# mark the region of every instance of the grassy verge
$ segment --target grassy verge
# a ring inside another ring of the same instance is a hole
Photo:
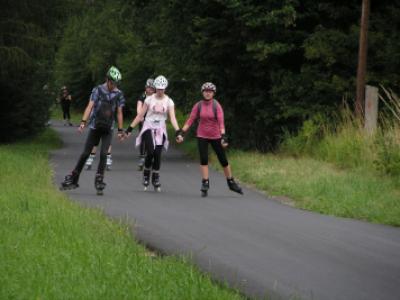
[[[291,200],[291,204],[297,207],[329,215],[352,218],[389,225],[400,226],[400,177],[383,175],[376,170],[366,169],[364,165],[344,168],[340,165],[299,153],[296,157],[280,154],[265,154],[254,152],[231,150],[228,153],[228,158],[233,170],[233,174],[242,182],[252,185],[270,195],[287,200],[288,196]],[[197,151],[195,139],[187,138],[184,144],[178,146],[197,160]],[[220,169],[215,155],[211,154],[210,159],[211,163],[215,168]],[[342,144],[338,142],[332,142],[332,147],[340,148]],[[343,161],[346,157],[344,152],[341,156],[337,154]],[[355,143],[355,138],[347,140],[351,143]]]
[[[238,294],[216,285],[206,276],[201,274],[182,259],[174,257],[156,258],[149,256],[145,249],[134,241],[127,225],[117,223],[109,220],[98,210],[86,209],[68,200],[64,194],[57,191],[51,181],[52,173],[48,163],[48,151],[60,144],[56,135],[52,130],[48,130],[37,138],[16,144],[0,146],[0,159],[3,163],[0,178],[0,299],[240,299]]]

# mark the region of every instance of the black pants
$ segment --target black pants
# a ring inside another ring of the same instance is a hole
[[[75,167],[74,172],[79,175],[83,169],[84,165],[92,150],[93,146],[99,145],[101,139],[101,144],[100,159],[97,172],[99,174],[104,175],[104,171],[106,166],[106,161],[108,149],[111,143],[112,135],[112,130],[106,130],[106,131],[94,129],[90,129],[85,145],[84,150],[81,155]]]
[[[215,152],[222,167],[226,167],[229,164],[226,157],[225,151],[221,144],[221,139],[213,139],[197,138],[198,140],[198,148],[200,156],[200,165],[208,165],[208,144],[212,144],[211,145]]]
[[[145,151],[145,143],[142,138],[142,141],[139,147],[140,156],[145,156],[146,152]],[[139,132],[140,132],[143,126],[143,122],[140,122],[139,125]]]
[[[66,102],[62,102],[61,104],[63,112],[63,118],[64,120],[67,119],[69,120],[70,118],[70,102],[68,101],[64,101]]]
[[[142,145],[144,141],[144,143],[146,151],[147,151],[145,161],[145,168],[148,169],[152,168],[155,171],[159,171],[160,169],[161,160],[161,156],[163,145],[158,145],[154,146],[152,134],[150,129],[145,131],[142,135]],[[165,140],[165,136],[163,136],[163,143],[164,145]]]

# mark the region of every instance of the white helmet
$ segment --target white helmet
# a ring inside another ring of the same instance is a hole
[[[168,85],[168,81],[167,80],[164,76],[160,75],[161,76],[156,77],[154,81],[154,87],[157,89],[166,89]]]
[[[147,80],[145,86],[146,87],[154,88],[154,79],[150,78],[148,79]]]
[[[203,84],[201,88],[201,92],[203,92],[205,90],[210,90],[214,92],[215,94],[216,92],[216,86],[211,82],[207,82]]]

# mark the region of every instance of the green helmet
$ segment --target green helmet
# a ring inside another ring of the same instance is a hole
[[[107,78],[116,83],[120,82],[122,78],[122,76],[120,72],[115,66],[111,66],[107,73]]]

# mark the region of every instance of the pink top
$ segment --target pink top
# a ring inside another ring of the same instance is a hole
[[[223,110],[220,104],[217,101],[217,119],[215,119],[212,100],[201,100],[201,109],[200,116],[199,125],[197,129],[197,137],[209,139],[217,139],[221,138],[221,130],[225,130],[224,121],[224,117]],[[191,126],[198,116],[198,102],[193,107],[189,118],[186,122],[185,125]]]

